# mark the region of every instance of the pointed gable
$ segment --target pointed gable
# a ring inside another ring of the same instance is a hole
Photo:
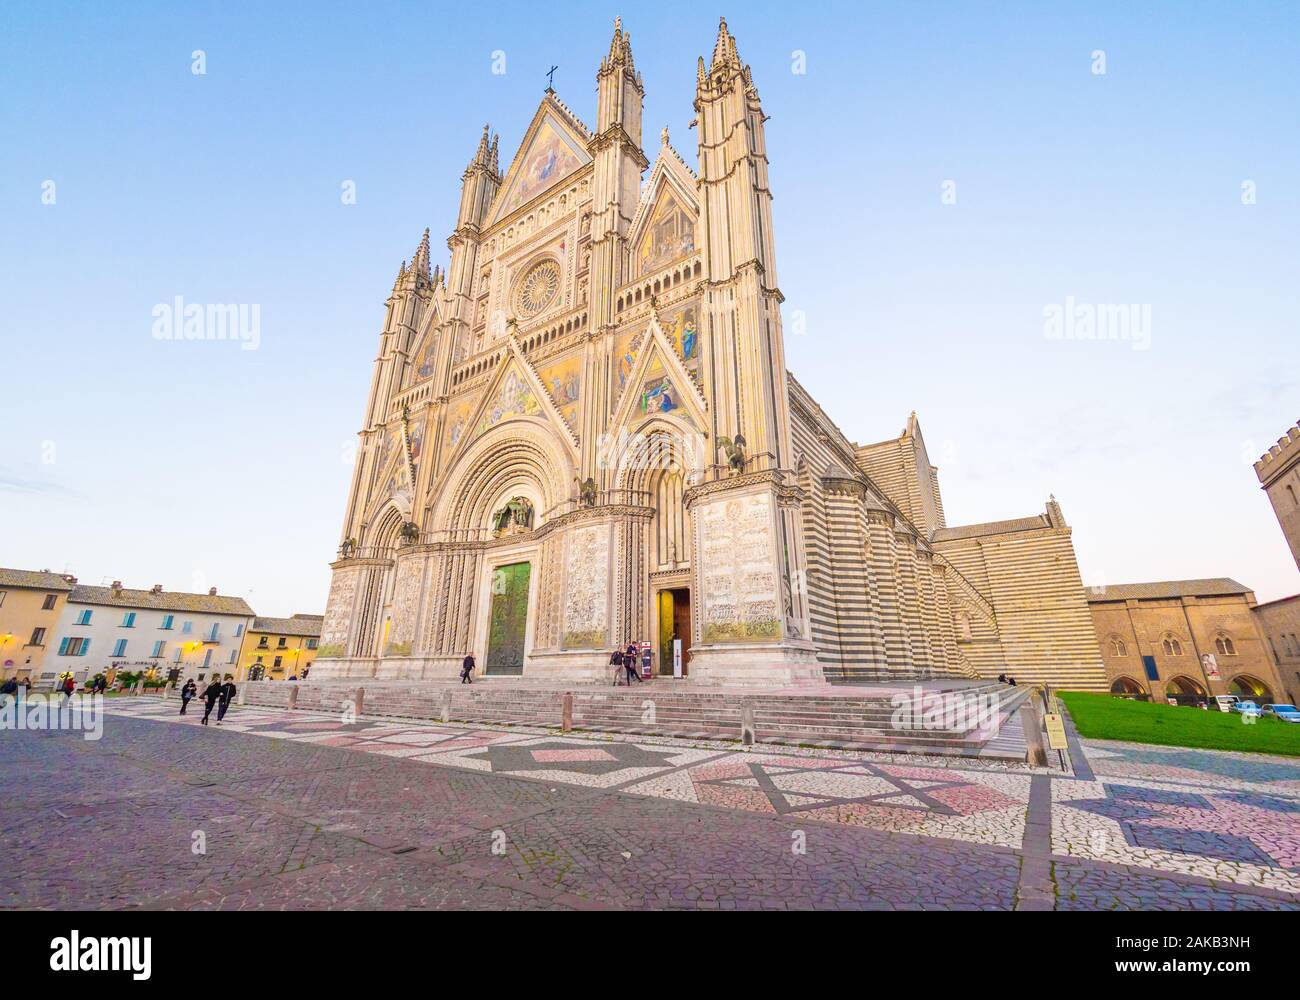
[[[539,374],[520,353],[516,342],[512,338],[509,353],[483,395],[476,400],[467,398],[449,409],[446,441],[451,456],[468,447],[469,443],[501,424],[514,419],[534,418],[545,422],[554,428],[571,452],[575,452],[579,440],[572,426],[576,421],[577,399],[571,409],[572,418],[558,399],[554,398]],[[558,384],[563,388],[565,379],[560,376]],[[581,356],[577,375],[579,387]]]
[[[502,186],[492,221],[498,221],[521,206],[541,195],[563,179],[591,161],[579,125],[549,93],[536,113]]]
[[[631,365],[611,425],[632,428],[650,416],[670,416],[697,430],[707,426],[706,414],[707,408],[688,369],[684,366],[661,318],[654,318],[641,339],[636,359]]]
[[[698,201],[696,193],[697,180],[673,148],[665,141],[653,167],[630,228],[630,237],[637,273],[643,275],[694,253],[697,246]]]

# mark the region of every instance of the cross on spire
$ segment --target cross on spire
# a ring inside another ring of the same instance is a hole
[[[547,73],[548,79],[548,84],[547,93],[554,93],[553,82],[553,76],[558,68],[558,66],[553,65]]]

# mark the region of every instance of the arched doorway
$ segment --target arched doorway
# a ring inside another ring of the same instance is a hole
[[[694,631],[691,587],[693,550],[690,518],[683,496],[697,479],[704,447],[696,440],[698,433],[661,415],[641,425],[628,439],[619,457],[618,483],[630,502],[648,507],[654,512],[645,524],[641,609],[633,618],[635,632],[652,639],[656,672],[663,676],[673,676],[679,661],[683,677],[689,675],[689,660]]]
[[[1204,687],[1194,680],[1185,676],[1178,676],[1169,680],[1165,693],[1167,698],[1175,699],[1179,705],[1197,705],[1201,702],[1208,700]]]
[[[1112,684],[1110,690],[1114,696],[1145,701],[1149,699],[1147,691],[1136,681],[1128,677],[1119,677]]]
[[[1230,692],[1245,700],[1252,700],[1261,705],[1273,702],[1273,696],[1270,688],[1257,678],[1246,674],[1239,674],[1230,681],[1229,688]]]

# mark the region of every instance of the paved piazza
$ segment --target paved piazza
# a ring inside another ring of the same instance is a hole
[[[822,750],[737,749],[734,744],[633,737],[559,735],[553,732],[335,717],[250,707],[234,708],[221,728],[176,715],[177,705],[148,698],[111,698],[101,741],[84,741],[79,732],[0,732],[0,763],[6,776],[0,819],[6,856],[25,859],[0,869],[0,906],[74,908],[525,908],[1234,909],[1300,909],[1300,760],[1096,742],[1075,740],[1076,772],[1036,770],[1026,765]]]

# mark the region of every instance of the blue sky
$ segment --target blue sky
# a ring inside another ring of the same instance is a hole
[[[1070,522],[1085,581],[1110,582],[1227,575],[1254,587],[1261,601],[1300,591],[1300,578],[1250,464],[1300,416],[1296,355],[1300,260],[1300,4],[745,3],[728,12],[666,2],[643,10],[612,4],[499,4],[500,13],[440,4],[64,4],[7,3],[0,13],[0,344],[5,362],[0,388],[0,565],[72,570],[84,581],[242,593],[261,614],[322,611],[351,471],[343,458],[361,420],[387,290],[427,225],[444,260],[463,171],[486,120],[499,132],[508,161],[556,63],[556,91],[589,124],[595,119],[595,70],[620,12],[647,88],[644,143],[653,151],[662,124],[691,163],[695,57],[711,53],[718,13],[725,13],[765,104],[789,366],[854,441],[892,438],[917,409],[953,524],[1037,514],[1054,491]],[[259,304],[261,347],[154,340],[152,309],[176,298]],[[1047,339],[1044,307],[1075,303],[1150,305],[1150,343]],[[341,204],[340,185],[355,181],[357,204]],[[206,52],[206,75],[191,73],[193,50]],[[506,74],[491,74],[493,51],[506,52]],[[1106,74],[1093,74],[1093,50],[1105,50]],[[793,50],[806,53],[806,74],[792,73]],[[42,204],[43,183],[53,180],[56,203]],[[944,182],[955,183],[956,204],[941,201]],[[1245,181],[1255,184],[1256,204],[1242,204]]]

